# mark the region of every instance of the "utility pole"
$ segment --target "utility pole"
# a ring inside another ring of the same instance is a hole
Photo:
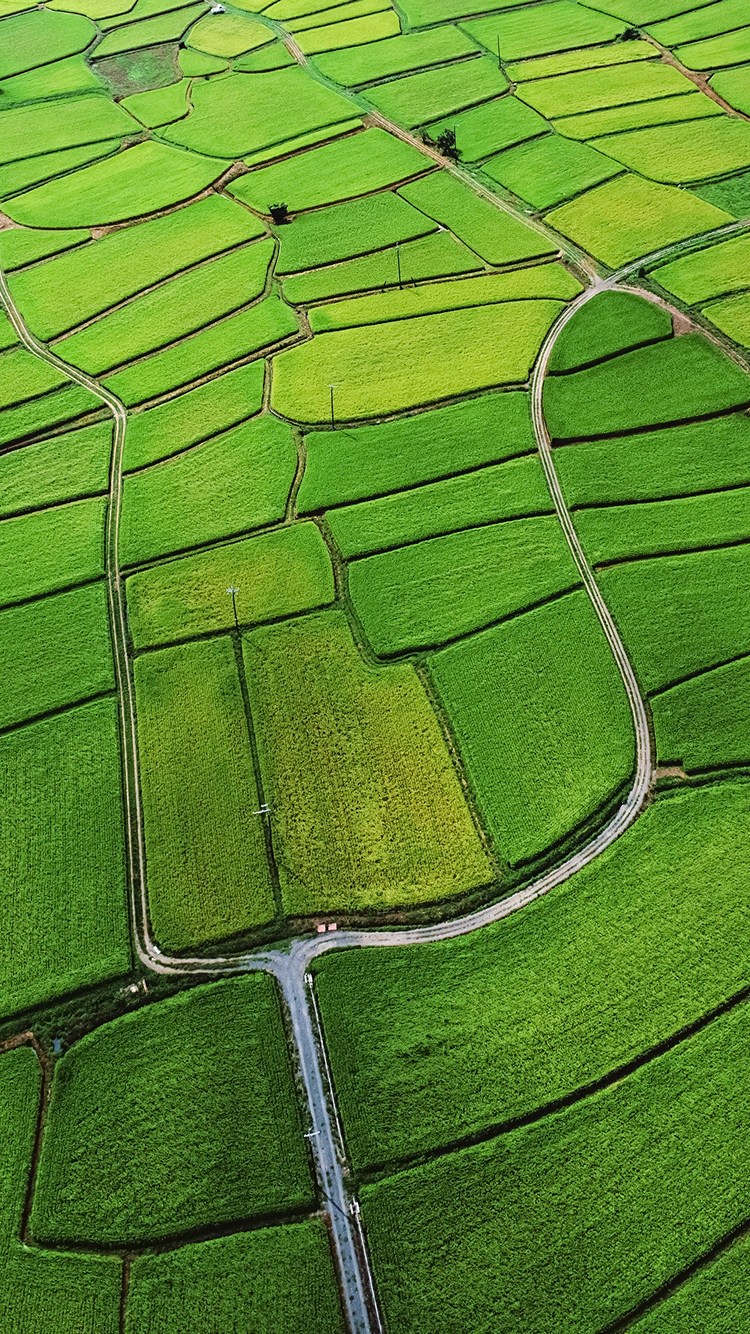
[[[227,594],[231,596],[232,599],[233,613],[236,631],[239,633],[239,625],[237,612],[236,597],[239,589],[233,585],[230,585],[226,590]]]

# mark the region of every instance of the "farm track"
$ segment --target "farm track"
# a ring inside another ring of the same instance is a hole
[[[315,958],[333,949],[419,944],[462,936],[511,915],[564,882],[603,853],[637,819],[651,788],[653,765],[647,712],[629,657],[581,547],[557,477],[543,409],[544,379],[557,338],[578,311],[601,292],[622,287],[639,269],[749,228],[750,222],[739,221],[664,248],[603,278],[589,259],[546,226],[482,186],[465,171],[377,113],[370,113],[370,120],[416,148],[455,175],[482,198],[549,238],[588,279],[589,286],[561,313],[544,340],[531,379],[532,419],[539,452],[555,510],[574,560],[616,662],[629,703],[635,734],[635,772],[630,792],[611,820],[588,842],[559,865],[508,897],[453,920],[426,926],[386,930],[343,930],[334,935],[294,939],[287,948],[268,948],[237,955],[185,958],[165,955],[150,935],[146,889],[145,852],[137,757],[137,739],[134,695],[127,652],[126,613],[118,550],[127,410],[121,401],[94,378],[63,360],[31,334],[12,298],[4,273],[0,269],[0,300],[19,339],[27,349],[94,395],[112,414],[114,421],[106,529],[106,568],[117,690],[120,707],[131,913],[135,951],[142,966],[158,973],[209,976],[264,970],[276,977],[285,1001],[312,1125],[309,1137],[321,1194],[325,1197],[347,1321],[351,1334],[377,1334],[383,1330],[357,1202],[345,1179],[345,1150],[309,968]],[[702,328],[697,326],[746,370],[748,364],[724,338]],[[278,31],[296,61],[321,82],[292,38]],[[682,313],[645,289],[625,288],[676,313]]]

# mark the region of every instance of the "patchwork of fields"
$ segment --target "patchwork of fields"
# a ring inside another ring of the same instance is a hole
[[[750,14],[745,0],[53,0],[0,0],[0,895],[0,1330],[13,1334],[382,1334],[743,1330],[750,1307],[746,1100],[750,677]]]

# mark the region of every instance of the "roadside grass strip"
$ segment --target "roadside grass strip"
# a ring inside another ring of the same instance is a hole
[[[642,501],[632,505],[604,506],[577,510],[574,522],[590,563],[600,565],[633,557],[675,553],[683,550],[708,549],[750,540],[750,486],[745,485],[735,490],[662,500]]]
[[[427,129],[431,137],[435,139],[445,130],[454,129],[461,159],[466,162],[475,162],[510,146],[546,133],[548,129],[547,122],[529,107],[514,96],[503,95],[497,98],[428,125]]]
[[[717,243],[653,269],[650,275],[663,289],[675,295],[687,304],[693,305],[750,287],[750,236],[741,236]]]
[[[270,238],[240,248],[203,264],[134,299],[116,311],[102,316],[82,330],[68,335],[56,343],[55,351],[67,361],[97,375],[168,345],[257,300],[263,293],[274,251],[274,241]]]
[[[494,874],[476,831],[437,718],[412,664],[374,668],[360,657],[343,613],[331,611],[253,631],[243,641],[251,706],[258,729],[258,744],[266,798],[272,807],[274,841],[284,906],[291,915],[405,908],[445,900],[487,884]]]
[[[105,493],[108,487],[112,429],[110,423],[102,422],[0,455],[0,516],[28,511],[68,500]]]
[[[581,284],[560,264],[541,264],[522,269],[454,280],[450,282],[427,283],[395,292],[391,290],[319,306],[310,311],[310,325],[314,333],[326,332],[332,329],[370,325],[453,309],[468,308],[530,298],[569,300],[581,291]]]
[[[475,53],[476,47],[468,37],[453,27],[437,27],[426,32],[405,34],[358,46],[351,46],[345,51],[334,51],[316,56],[313,63],[325,76],[346,87],[356,87],[375,81],[445,63]]]
[[[194,85],[192,93],[193,109],[187,120],[164,130],[164,138],[197,152],[234,159],[309,132],[333,125],[352,116],[353,105],[346,97],[313,81],[302,68],[296,67],[252,75],[230,74],[224,79],[208,81]]]
[[[693,91],[695,85],[677,69],[660,62],[638,61],[599,69],[579,71],[521,83],[517,95],[549,120],[634,102],[658,98]]]
[[[83,229],[63,230],[28,230],[18,227],[0,230],[0,262],[6,275],[18,268],[75,246],[90,239],[90,233]]]
[[[554,440],[581,439],[709,416],[750,403],[750,385],[747,374],[701,334],[689,334],[625,352],[595,366],[564,375],[552,376],[545,382],[544,407],[551,435]]]
[[[3,19],[2,34],[2,50],[0,54],[0,79],[5,80],[20,73],[86,50],[96,38],[96,28],[88,19],[78,14],[64,14],[35,9],[32,13],[16,15]]]
[[[483,165],[486,174],[516,195],[539,209],[549,208],[617,174],[619,169],[617,165],[590,146],[549,134],[533,142],[508,149]]]
[[[228,586],[236,587],[237,618],[242,626],[250,626],[322,607],[334,601],[335,591],[330,558],[321,533],[314,523],[303,522],[158,565],[127,579],[129,629],[136,648],[173,642],[204,634],[230,630],[234,627],[232,602],[224,591]]]
[[[436,232],[437,224],[395,194],[386,192],[376,196],[345,202],[302,215],[281,232],[279,258],[276,270],[279,275],[286,275],[347,259]]]
[[[647,344],[661,341],[672,336],[672,319],[669,312],[631,293],[613,291],[602,293],[582,307],[561,332],[555,343],[549,363],[549,373],[554,374],[580,369],[619,353]]]
[[[430,164],[418,150],[378,128],[372,128],[308,151],[290,160],[257,169],[242,177],[230,187],[231,193],[258,212],[268,213],[271,203],[283,198],[290,211],[314,208],[387,187],[424,172]]]
[[[135,145],[104,160],[50,182],[4,203],[4,211],[16,222],[32,227],[74,228],[100,226],[143,216],[188,199],[202,192],[228,169],[229,162],[181,152],[165,144],[150,140]]]
[[[526,382],[546,332],[563,306],[553,300],[521,300],[500,306],[477,307],[327,333],[278,355],[274,363],[272,405],[280,414],[298,422],[318,424],[330,419],[330,385],[335,384],[335,413],[338,420],[351,421],[378,416],[504,384],[517,385]]]
[[[138,745],[146,844],[149,915],[154,937],[166,952],[182,951],[237,936],[269,923],[276,913],[261,818],[254,813],[260,804],[233,645],[229,637],[164,649],[138,658],[134,672],[138,718]]]
[[[0,705],[0,729],[114,689],[106,589],[102,581],[0,611],[0,670],[4,683]]]
[[[546,516],[506,521],[443,536],[357,561],[349,568],[349,588],[354,607],[375,653],[383,656],[433,647],[483,628],[569,590],[578,583],[578,574],[556,517]]]
[[[31,328],[42,339],[57,336],[185,269],[264,234],[263,224],[223,196],[212,195],[178,211],[110,233],[91,244],[68,251],[27,267],[9,277],[10,290]],[[18,231],[9,234],[20,237],[28,234]]]
[[[740,835],[750,829],[747,783],[736,782],[662,795],[643,813],[636,825],[589,866],[523,911],[473,934],[432,944],[330,953],[315,962],[316,986],[350,1159],[356,1169],[380,1168],[491,1132],[566,1097],[628,1064],[712,1010],[748,983],[746,960],[738,944],[750,931],[744,888],[749,878]]]
[[[732,414],[724,417],[568,447],[555,452],[555,465],[568,506],[573,507],[666,498],[750,485],[750,418],[745,414]]]
[[[5,1052],[0,1059],[0,1116],[4,1129],[0,1161],[0,1319],[7,1330],[55,1328],[56,1334],[118,1334],[123,1261],[118,1257],[43,1252],[23,1244],[21,1232],[41,1095],[41,1069],[33,1048],[26,1046]]]
[[[241,424],[186,453],[128,477],[124,480],[121,533],[121,559],[126,566],[166,554],[186,550],[204,543],[240,534],[282,520],[297,464],[297,454],[291,428],[269,415]]]
[[[703,180],[710,177],[733,172],[750,166],[750,126],[747,122],[727,117],[712,117],[698,123],[693,121],[677,125],[667,125],[631,131],[623,135],[609,135],[594,140],[594,145],[612,158],[642,175],[667,184]]]
[[[123,458],[125,472],[141,468],[178,453],[246,419],[256,415],[261,411],[265,367],[263,361],[256,361],[220,375],[157,406],[132,414],[128,422]]]
[[[750,657],[746,656],[692,678],[653,697],[651,702],[658,756],[663,764],[676,764],[690,772],[750,763]]]
[[[578,49],[619,37],[625,30],[624,23],[606,15],[593,12],[567,0],[556,0],[545,8],[539,5],[462,23],[462,28],[494,55],[499,48],[501,60],[507,62],[569,49]]]
[[[707,117],[723,115],[720,105],[696,89],[692,92],[682,93],[651,101],[637,102],[611,108],[553,119],[552,125],[557,133],[576,140],[586,140],[601,136],[663,124],[691,121]]]
[[[540,1123],[462,1151],[362,1190],[362,1206],[381,1301],[390,1327],[444,1330],[447,1301],[458,1326],[507,1331],[550,1329],[564,1310],[567,1330],[601,1329],[633,1308],[747,1218],[747,1125],[744,1115],[750,1013],[745,1005],[599,1095]]]
[[[392,81],[367,87],[366,99],[389,119],[410,128],[496,96],[508,89],[508,81],[495,62],[484,56],[479,56],[468,62],[458,62],[408,75],[403,75]]]
[[[427,279],[483,271],[482,261],[446,231],[441,229],[425,237],[381,249],[369,255],[360,256],[316,270],[294,274],[283,281],[284,298],[293,305],[306,304],[337,296],[362,293],[374,289],[393,289],[400,285],[412,285]]]
[[[692,675],[750,652],[750,628],[747,615],[747,589],[750,576],[750,546],[746,543],[713,550],[665,556],[615,565],[600,572],[598,582],[621,631],[642,686],[649,694]]]
[[[0,606],[71,587],[104,575],[104,530],[106,498],[93,498],[68,503],[0,521]]]
[[[0,786],[4,815],[0,852],[4,928],[0,950],[0,1013],[4,1016],[128,972],[130,965],[130,942],[126,895],[120,783],[120,758],[115,701],[107,700],[81,706],[0,737]]]
[[[615,796],[628,779],[634,765],[634,739],[626,698],[600,628],[583,593],[577,592],[442,651],[429,661],[429,669],[468,775],[483,820],[500,858],[515,868],[551,850]]]
[[[731,215],[723,209],[675,187],[658,184],[629,173],[602,184],[547,214],[546,223],[613,268],[683,239],[721,226],[732,220]]]
[[[552,512],[553,507],[538,458],[532,456],[469,472],[464,475],[402,491],[396,494],[328,511],[326,517],[338,549],[346,559],[499,520]]]
[[[292,310],[273,292],[269,297],[237,313],[232,314],[170,346],[113,372],[107,379],[107,387],[131,407],[187,385],[192,381],[227,367],[244,357],[248,357],[287,339],[298,333],[298,323]]]
[[[446,227],[489,264],[504,265],[555,253],[555,246],[525,224],[478,196],[454,177],[445,172],[438,172],[401,188],[399,193],[416,207]]]
[[[182,1334],[188,1327],[192,1334],[213,1334],[217,1327],[253,1329],[254,1334],[276,1334],[280,1330],[305,1330],[312,1334],[343,1334],[344,1326],[326,1229],[322,1220],[313,1219],[285,1226],[260,1229],[190,1245],[163,1253],[135,1257],[130,1272],[124,1334]]]
[[[44,1131],[31,1216],[31,1233],[39,1242],[87,1242],[100,1245],[135,1244],[178,1236],[182,1233],[311,1207],[313,1200],[311,1179],[275,983],[262,973],[200,987],[104,1024],[75,1043],[57,1064]]]
[[[138,125],[123,109],[99,93],[77,97],[51,100],[7,110],[0,114],[0,163],[6,164],[27,157],[30,145],[43,145],[45,154],[102,140],[119,138],[138,131]]]
[[[59,389],[16,406],[0,408],[0,446],[19,444],[28,437],[41,435],[56,427],[61,427],[100,409],[101,405],[86,389],[66,381]]]
[[[311,513],[331,506],[378,496],[535,451],[535,447],[527,393],[507,392],[468,400],[390,422],[340,431],[312,432],[305,437],[307,461],[297,499],[298,513]]]

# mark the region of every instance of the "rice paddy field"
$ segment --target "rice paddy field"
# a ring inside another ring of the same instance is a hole
[[[739,0],[0,0],[0,1334],[694,1334],[739,1334],[750,1326],[747,1094],[750,792],[750,10]]]

